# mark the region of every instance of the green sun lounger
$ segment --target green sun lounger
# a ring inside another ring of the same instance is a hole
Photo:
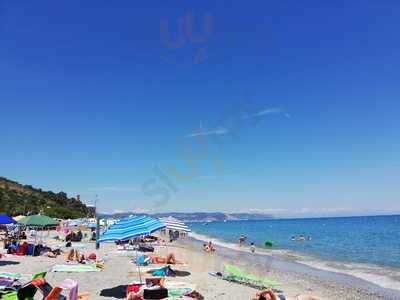
[[[227,274],[226,279],[234,281],[239,281],[245,282],[251,284],[260,285],[262,286],[274,288],[279,286],[281,284],[276,281],[269,278],[263,277],[259,277],[245,272],[240,269],[236,266],[231,264],[225,264],[225,270]]]

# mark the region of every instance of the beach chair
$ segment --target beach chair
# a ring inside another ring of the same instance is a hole
[[[47,272],[40,272],[38,273],[37,273],[32,276],[32,280],[38,279],[45,278],[45,277],[47,274]]]
[[[244,272],[236,266],[231,264],[225,264],[225,269],[228,274],[226,277],[227,280],[229,280],[246,283],[249,284],[262,286],[267,287],[276,287],[280,285],[279,283],[271,279],[263,277],[260,277]]]
[[[65,297],[61,295],[62,289],[63,288],[58,287],[54,287],[50,292],[44,299],[45,300],[58,300],[65,299]],[[61,296],[63,297],[60,297]]]
[[[70,279],[65,279],[60,285],[60,287],[64,289],[68,289],[70,291],[69,294],[69,300],[78,300],[78,282],[74,280]]]
[[[19,300],[33,300],[35,295],[37,291],[37,286],[36,288],[33,284],[32,286],[32,282],[29,282],[18,289],[17,294]]]

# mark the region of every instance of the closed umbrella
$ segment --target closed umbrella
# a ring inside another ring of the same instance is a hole
[[[166,225],[166,229],[183,232],[187,233],[191,231],[187,225],[183,222],[173,217],[169,217],[167,218],[160,218],[160,221]]]

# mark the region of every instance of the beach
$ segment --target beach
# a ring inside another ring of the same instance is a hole
[[[249,299],[257,293],[256,289],[235,283],[227,282],[208,273],[222,271],[225,263],[234,263],[245,271],[250,272],[258,276],[266,276],[280,283],[279,289],[283,291],[286,297],[292,297],[301,294],[318,296],[322,299],[399,299],[396,295],[380,296],[370,291],[344,284],[294,271],[283,271],[275,268],[273,264],[267,265],[258,264],[256,255],[249,261],[250,254],[237,252],[233,253],[217,246],[215,254],[205,253],[201,247],[201,242],[189,238],[183,241],[155,247],[155,253],[164,256],[170,253],[174,253],[179,261],[185,263],[172,266],[176,270],[189,272],[190,276],[167,278],[167,282],[186,282],[207,299]],[[80,243],[73,245],[86,254],[94,252],[105,261],[105,267],[103,271],[86,273],[67,273],[49,272],[46,278],[52,285],[56,285],[66,278],[78,280],[80,293],[89,292],[89,299],[124,299],[126,291],[126,284],[139,279],[138,267],[129,261],[136,256],[135,251],[118,251],[114,243],[104,243],[99,250],[95,252],[95,243]],[[25,256],[21,257],[8,255],[0,260],[0,272],[14,272],[24,274],[28,276],[37,272],[48,271],[56,264],[63,264],[67,261],[65,253],[55,258]],[[147,267],[141,267],[141,277],[150,277],[146,273]]]

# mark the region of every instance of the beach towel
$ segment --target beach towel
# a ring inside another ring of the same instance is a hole
[[[0,278],[14,279],[17,280],[21,279],[21,277],[22,277],[20,273],[13,273],[4,272],[0,273]]]
[[[50,271],[55,272],[65,272],[74,273],[93,272],[99,272],[100,270],[94,264],[90,264],[82,265],[84,264],[74,265],[67,265],[63,264],[65,265],[57,265],[53,266],[52,270]]]
[[[188,288],[183,288],[179,289],[168,289],[168,297],[180,297],[185,295],[193,291],[192,289]]]
[[[15,280],[13,279],[5,278],[7,279],[3,278],[0,278],[0,290],[2,290],[8,288],[12,286]]]
[[[153,271],[152,274],[153,276],[164,277],[168,276],[170,277],[174,277],[176,276],[176,272],[171,268],[169,267],[171,266],[167,266]]]

